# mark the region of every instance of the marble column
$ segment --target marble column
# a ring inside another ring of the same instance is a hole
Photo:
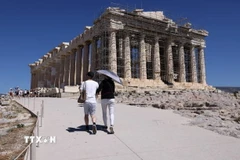
[[[191,77],[191,81],[192,83],[196,83],[197,82],[197,78],[196,65],[195,49],[196,48],[192,45],[190,49],[190,63]]]
[[[82,59],[82,50],[83,46],[79,46],[77,52],[77,62],[76,77],[76,83],[80,85],[82,80],[82,70],[83,66]]]
[[[160,74],[161,69],[160,60],[160,55],[159,51],[160,53],[159,46],[159,38],[157,35],[155,38],[154,51],[153,66],[153,79],[158,80],[160,80],[161,79]]]
[[[95,56],[96,60],[96,68],[98,71],[101,67],[100,65],[100,61],[101,55],[100,57],[101,53],[101,48],[102,50],[101,43],[101,37],[97,37],[96,44],[97,42],[96,58]]]
[[[42,76],[41,73],[41,69],[38,69],[37,72],[37,84],[36,82],[37,87],[40,87],[39,84],[41,81]]]
[[[140,61],[140,79],[145,79],[147,78],[146,69],[146,58],[145,43],[145,36],[143,33],[140,37],[140,47],[139,45],[140,59],[139,57]]]
[[[69,55],[67,55],[65,56],[64,69],[64,73],[65,77],[64,82],[64,86],[66,86],[70,85],[69,76]]]
[[[179,43],[179,49],[178,47],[179,51],[179,59],[178,57],[179,63],[179,73],[178,78],[179,82],[186,82],[186,78],[185,63],[185,56],[184,49],[184,45],[183,43]]]
[[[199,56],[199,59],[198,57],[199,61],[199,67],[200,71],[199,69],[200,79],[200,83],[205,84],[206,84],[206,74],[205,63],[204,48],[202,47],[199,48],[199,54],[198,52]]]
[[[45,87],[45,79],[46,73],[45,75],[46,71],[45,73],[45,68],[42,67],[40,73],[41,76],[40,77],[41,82],[40,80],[41,87]]]
[[[131,72],[131,53],[130,42],[129,33],[126,33],[124,40],[124,78],[128,78],[127,79],[132,77]]]
[[[77,84],[77,49],[74,49],[74,72],[73,75],[74,73],[73,79],[74,77],[73,85],[76,86]]]
[[[97,47],[97,42],[96,38],[93,38],[91,46],[91,65],[89,66],[91,66],[90,70],[94,72],[96,69],[96,61]]]
[[[87,41],[84,45],[84,49],[83,60],[83,81],[87,80],[87,76],[86,75],[89,70],[89,44]]]
[[[43,87],[39,85],[41,84],[39,83],[43,83],[43,78],[42,71],[41,67],[38,71],[38,76],[39,74],[38,79],[37,86],[39,87]]]
[[[44,75],[43,78],[44,76],[43,82],[44,80],[44,85],[42,86],[47,87],[49,86],[47,86],[48,78],[49,78],[48,75],[48,68],[44,68],[42,74]]]
[[[74,50],[76,49],[72,50],[69,56],[70,56],[70,84],[71,86],[76,85],[75,70],[76,67],[75,64],[76,50]]]
[[[56,62],[53,62],[51,66],[51,71],[50,69],[51,73],[51,81],[50,79],[51,82],[50,87],[54,86],[55,88],[56,78]]]
[[[37,87],[38,77],[38,70],[35,71],[35,76],[33,88],[37,88],[38,86]]]
[[[35,86],[36,89],[38,87],[39,77],[39,70],[37,70],[36,73]]]
[[[32,72],[31,86],[31,89],[34,89],[35,88],[36,76],[36,71]]]
[[[65,81],[65,73],[64,69],[65,63],[65,56],[61,56],[60,61],[61,62],[60,67],[60,76],[59,74],[60,80],[60,87],[62,87],[62,85]]]
[[[70,87],[71,83],[71,62],[72,64],[71,57],[71,52],[66,53],[68,54],[68,84]]]
[[[117,57],[116,42],[116,31],[110,31],[109,36],[109,55],[108,53],[109,58],[108,56],[109,62],[109,70],[110,70],[115,73],[117,73]]]
[[[58,87],[59,89],[60,85],[60,62],[59,58],[56,62],[56,74],[55,87]]]
[[[33,75],[36,73],[31,72],[31,80],[30,85],[31,83],[30,88],[33,89],[34,87],[34,80],[35,76]]]
[[[121,38],[119,38],[118,50],[119,52],[119,58],[123,58],[123,39]]]
[[[44,66],[42,73],[44,78],[43,79],[44,84],[43,82],[44,85],[42,86],[47,87],[48,73],[47,67],[46,69]]]
[[[32,73],[32,77],[31,84],[30,88],[33,89],[35,88],[36,75],[36,71],[35,71],[33,72]]]
[[[167,59],[166,57],[167,63],[166,61],[167,67],[167,75],[166,80],[171,83],[173,83],[173,75],[174,77],[173,73],[174,75],[173,65],[173,61],[172,46],[172,40],[169,38],[167,41],[166,55]]]
[[[51,86],[51,77],[52,79],[51,70],[51,66],[48,66],[48,70],[47,68],[48,72],[47,81],[47,87],[50,88]]]

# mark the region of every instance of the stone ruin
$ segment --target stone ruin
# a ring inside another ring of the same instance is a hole
[[[51,50],[38,60],[29,65],[31,69],[31,89],[39,88],[61,88],[63,92],[65,86],[75,87],[76,91],[79,84],[86,79],[86,73],[89,71],[95,71],[101,69],[111,70],[119,75],[123,82],[123,86],[117,86],[117,89],[125,89],[131,87],[145,88],[150,87],[185,89],[185,88],[208,89],[206,81],[204,50],[206,46],[205,39],[208,35],[207,31],[194,29],[189,22],[183,25],[178,24],[171,19],[165,16],[162,11],[145,11],[142,9],[136,9],[132,11],[127,11],[117,7],[108,7],[102,15],[95,20],[92,26],[86,26],[84,32],[74,38],[69,42],[63,42]],[[100,81],[102,78],[97,75],[95,80]]]

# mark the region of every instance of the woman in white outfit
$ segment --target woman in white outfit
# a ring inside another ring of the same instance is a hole
[[[113,125],[114,127],[114,109],[115,99],[114,95],[115,89],[115,85],[112,79],[106,76],[104,80],[101,82],[97,91],[97,93],[98,95],[100,91],[101,93],[101,99],[102,113],[104,125],[104,129],[107,129],[108,127],[107,123],[108,119],[107,114],[107,107],[109,111],[110,123],[110,127],[109,129],[111,134],[114,134]]]

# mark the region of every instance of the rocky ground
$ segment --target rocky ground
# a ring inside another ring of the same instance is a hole
[[[30,136],[32,132],[35,125],[36,119],[36,118],[31,115],[28,111],[14,102],[12,102],[8,105],[0,106],[0,159],[9,160],[11,160],[15,158],[28,144],[25,143],[24,136]],[[23,157],[22,156],[19,160],[23,159]]]
[[[133,90],[129,92],[117,92],[116,101],[120,103],[123,103],[141,107],[147,107],[151,106],[160,109],[173,109],[175,113],[181,114],[183,116],[191,118],[192,120],[190,124],[199,126],[205,128],[223,135],[232,136],[240,139],[240,94],[235,94],[235,95],[218,90],[207,91],[201,90],[167,90],[169,91],[160,90],[156,91]]]

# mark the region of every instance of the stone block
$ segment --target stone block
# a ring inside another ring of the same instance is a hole
[[[74,93],[79,92],[79,86],[64,86],[64,92],[69,93]]]

